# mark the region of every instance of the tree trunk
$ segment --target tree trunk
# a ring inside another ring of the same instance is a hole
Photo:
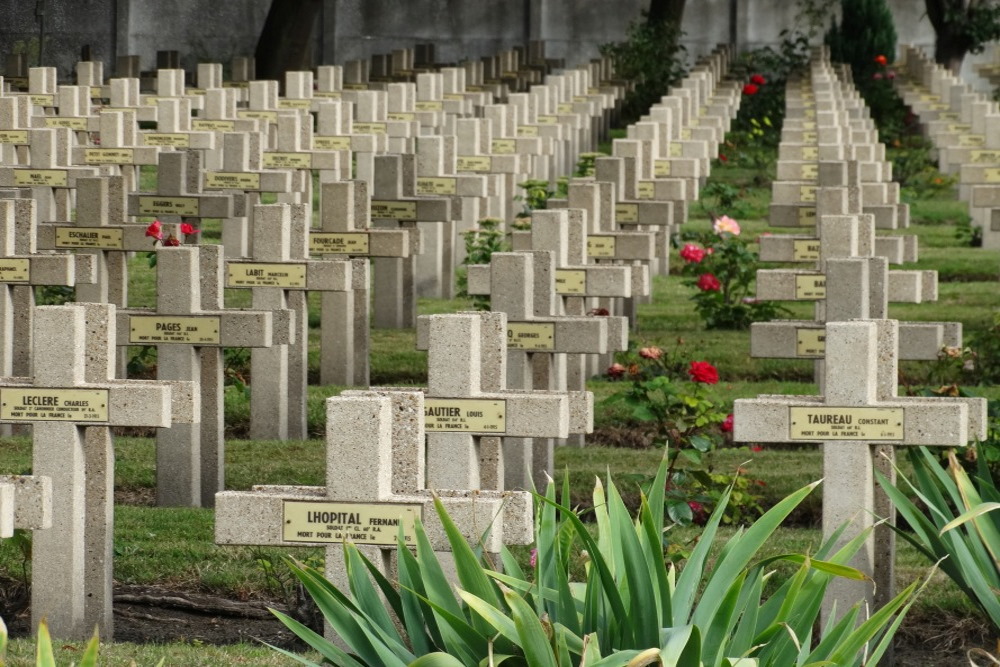
[[[934,28],[936,36],[934,58],[937,63],[948,68],[957,76],[961,68],[965,55],[969,51],[971,44],[967,36],[958,31],[958,26],[948,20],[949,13],[966,11],[963,0],[925,0],[925,7],[928,18]]]
[[[651,0],[647,15],[647,23],[650,25],[667,22],[672,22],[679,26],[682,21],[686,0]]]
[[[323,5],[323,0],[273,0],[258,41],[255,53],[256,72],[258,79],[277,80],[284,84],[284,72],[306,70],[312,67],[313,32]]]

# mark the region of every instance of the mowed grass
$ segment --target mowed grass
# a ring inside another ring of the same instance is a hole
[[[281,588],[268,578],[258,561],[276,562],[283,555],[305,558],[322,557],[322,550],[215,546],[214,519],[210,509],[155,508],[147,505],[155,487],[155,450],[152,438],[117,437],[115,484],[124,502],[116,506],[114,575],[120,584],[173,586],[244,599],[267,598],[280,601]],[[815,394],[811,361],[750,359],[747,332],[704,331],[689,299],[690,291],[675,275],[679,259],[674,256],[674,276],[655,276],[653,299],[639,307],[639,327],[631,338],[636,344],[680,348],[685,358],[710,361],[719,368],[721,380],[714,390],[721,406],[728,407],[734,399],[762,394]],[[997,285],[1000,252],[964,246],[958,233],[966,205],[944,197],[912,204],[913,225],[907,230],[879,230],[885,234],[916,234],[920,240],[920,262],[902,269],[938,269],[941,281],[936,303],[891,305],[890,315],[904,320],[962,321],[967,340],[990,327],[999,304]],[[310,387],[309,421],[312,440],[293,442],[253,441],[231,438],[226,443],[226,487],[245,490],[255,484],[324,485],[327,472],[323,440],[326,397],[340,392],[344,387]],[[761,492],[766,505],[822,476],[821,453],[817,447],[782,448],[765,445],[761,452],[739,447],[712,452],[705,463],[715,470],[730,473],[741,467],[745,475],[762,481]],[[557,449],[557,477],[568,473],[575,502],[586,506],[595,478],[616,477],[625,496],[637,497],[636,474],[653,470],[663,454],[659,449],[626,449],[606,447],[597,439],[591,447]],[[259,647],[147,646],[112,644],[101,650],[111,665],[132,658],[145,665],[166,656],[168,664],[213,665],[229,664],[282,665],[289,662]],[[376,330],[372,332],[372,383],[378,385],[420,385],[426,382],[426,352],[416,351],[414,331]],[[794,517],[794,526],[780,529],[761,556],[790,552],[813,552],[818,544],[822,486],[807,499]],[[917,613],[934,614],[942,610],[971,617],[976,614],[949,580],[937,574],[917,604]],[[149,307],[155,303],[155,275],[145,255],[139,254],[131,261],[130,306]],[[0,474],[31,472],[31,450],[28,438],[0,438]],[[624,416],[600,403],[621,386],[598,375],[587,384],[597,398],[596,426],[620,425]],[[906,544],[900,544],[896,576],[902,586],[928,573],[928,563]],[[250,417],[246,394],[231,386],[226,392],[226,417],[230,433],[240,432]],[[9,542],[0,542],[0,574],[21,577],[22,556]],[[420,313],[428,314],[470,309],[468,301],[420,300]],[[721,213],[714,200],[692,207],[688,229],[708,229],[705,209]],[[791,233],[797,230],[769,227],[764,219],[740,219],[745,234]],[[766,212],[770,196],[766,188],[747,189],[750,212]],[[667,539],[681,548],[699,538],[697,527],[671,529]],[[226,290],[227,306],[249,306],[249,291]],[[319,337],[315,329],[310,336],[310,359],[315,373],[319,358]],[[922,364],[906,364],[907,377],[918,385],[926,372]],[[811,304],[787,304],[794,318],[811,318]],[[16,662],[31,651],[28,642],[16,641],[11,650]],[[219,239],[217,223],[208,221],[203,235],[208,243]],[[983,396],[1000,397],[997,387],[972,387]],[[515,547],[516,556],[526,564],[530,547]],[[735,528],[727,527],[719,538],[719,548]],[[155,354],[145,372],[155,375]],[[318,322],[315,299],[309,321]],[[730,177],[748,178],[735,171]]]

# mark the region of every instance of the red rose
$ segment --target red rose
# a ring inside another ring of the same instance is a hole
[[[623,376],[626,370],[624,366],[618,363],[613,363],[607,370],[607,375],[612,378],[619,378]]]
[[[721,283],[712,273],[707,273],[700,276],[696,284],[699,289],[703,291],[719,291],[721,288]]]
[[[180,232],[185,235],[191,235],[196,234],[200,231],[196,229],[195,230],[194,226],[188,223],[180,223]]]
[[[880,66],[884,66],[888,63],[886,56],[880,54],[875,57],[874,60],[875,63]]]
[[[688,373],[692,381],[708,384],[717,384],[719,378],[717,369],[711,363],[702,361],[691,361]]]
[[[723,433],[731,433],[733,430],[734,420],[734,416],[731,412],[722,423],[720,428]]]
[[[761,74],[755,74],[750,77],[750,82],[758,86],[766,85],[766,80]]]
[[[679,253],[680,257],[688,263],[700,263],[705,255],[705,250],[696,245],[692,244],[686,244]]]
[[[728,159],[726,155],[720,153],[718,157],[719,161],[724,163],[728,162]]]
[[[165,247],[177,247],[181,245],[180,240],[172,234],[163,242]]]
[[[161,221],[155,220],[146,229],[145,236],[154,238],[156,240],[162,240],[163,236]]]
[[[639,349],[639,356],[646,359],[655,360],[659,359],[662,355],[662,350],[657,347],[647,347]]]
[[[743,94],[747,96],[752,96],[758,92],[759,88],[756,84],[748,83],[744,85],[742,90]]]

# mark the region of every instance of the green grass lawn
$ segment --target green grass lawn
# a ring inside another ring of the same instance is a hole
[[[155,483],[153,440],[123,436],[116,441],[116,485],[122,501],[116,508],[115,576],[121,584],[157,584],[244,598],[280,596],[280,588],[267,577],[260,560],[275,562],[284,554],[308,559],[323,554],[317,549],[268,549],[214,546],[212,510],[147,507]],[[727,410],[734,399],[766,393],[815,393],[811,361],[750,359],[747,332],[704,330],[689,299],[690,291],[674,276],[656,276],[652,301],[640,307],[638,332],[631,337],[637,345],[680,346],[686,358],[712,361],[722,376],[714,391],[719,403]],[[907,268],[938,269],[941,281],[937,303],[892,305],[891,315],[900,319],[963,322],[966,341],[989,330],[998,307],[997,286],[1000,252],[962,246],[958,232],[966,205],[942,196],[913,203],[911,228],[884,233],[916,234],[920,239],[920,262]],[[246,489],[255,484],[324,484],[325,462],[322,440],[286,443],[232,439],[226,441],[226,488]],[[732,472],[742,467],[746,475],[757,480],[765,505],[821,476],[821,457],[817,447],[782,448],[766,446],[760,452],[741,447],[712,452],[705,463],[717,471]],[[591,447],[557,449],[557,474],[569,474],[574,501],[586,506],[595,478],[610,474],[619,480],[624,495],[636,500],[638,477],[654,469],[663,453],[657,449],[606,448],[598,437]],[[377,385],[418,385],[426,382],[426,353],[414,350],[414,331],[375,330],[372,334],[372,382]],[[142,648],[123,644],[110,646],[103,653],[113,660],[135,657],[142,665],[167,655],[168,664],[289,664],[259,647],[220,648],[173,645]],[[780,530],[761,556],[785,552],[809,552],[818,546],[821,491],[816,491],[793,517],[794,526]],[[949,580],[936,575],[916,606],[919,614],[941,613],[975,614]],[[130,305],[151,306],[155,299],[154,276],[146,257],[138,254],[131,263]],[[0,438],[0,474],[30,472],[30,443],[24,438]],[[587,384],[597,398],[596,426],[620,426],[624,416],[600,403],[620,386],[598,375]],[[228,433],[244,434],[249,417],[247,396],[232,387],[225,396]],[[323,433],[324,399],[341,391],[343,387],[310,387],[309,431],[317,437]],[[908,546],[899,547],[899,584],[906,584],[927,572],[927,563]],[[749,215],[764,216],[769,202],[769,189],[746,186],[743,210]],[[0,542],[0,575],[21,576],[22,556],[10,542]],[[420,313],[441,313],[470,309],[467,301],[420,300]],[[693,205],[689,229],[707,229],[706,210],[720,212],[718,198],[705,198],[705,206]],[[740,218],[745,234],[788,233],[793,230],[768,228],[765,219]],[[905,364],[908,383],[919,387],[931,378],[926,365]],[[696,526],[671,530],[670,541],[683,546],[699,536]],[[247,305],[250,292],[233,290],[226,293],[227,306]],[[732,168],[718,172],[734,182],[747,181],[751,175]],[[795,317],[811,317],[811,304],[790,304]],[[310,360],[318,368],[318,335],[312,331]],[[1000,397],[1000,388],[968,387],[990,398]],[[27,642],[15,642],[13,650],[17,660],[28,653]],[[217,224],[207,223],[205,240],[218,239]],[[528,557],[528,547],[514,549],[524,562]]]

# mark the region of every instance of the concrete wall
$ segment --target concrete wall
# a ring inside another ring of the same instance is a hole
[[[599,44],[622,39],[630,22],[637,19],[649,0],[326,0],[315,44],[318,62],[338,63],[421,42],[435,42],[441,63],[475,58],[525,43],[527,39],[545,39],[548,55],[575,64],[597,56]],[[115,55],[139,54],[144,69],[153,69],[157,50],[179,50],[184,68],[193,71],[198,62],[215,61],[228,65],[234,55],[252,55],[271,0],[45,0],[45,63],[57,66],[62,80],[69,81],[82,44],[90,44],[95,57],[104,61],[106,74],[113,75]],[[776,3],[771,0],[738,0],[736,24],[740,49],[778,43],[780,30],[794,26],[795,3]],[[729,39],[729,0],[688,0],[683,24],[685,44],[692,59]],[[38,26],[35,15],[35,0],[14,0],[0,3],[0,56],[37,44]],[[932,47],[934,36],[921,4],[912,0],[890,0],[900,41]],[[982,83],[972,72],[972,65],[988,56],[968,57],[962,74],[972,83]]]

